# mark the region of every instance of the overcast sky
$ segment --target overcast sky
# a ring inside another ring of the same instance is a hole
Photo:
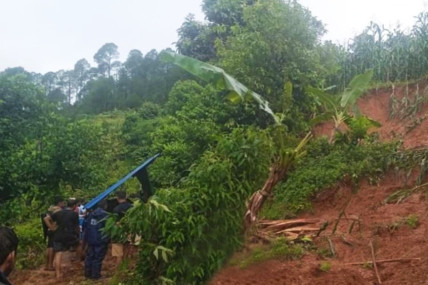
[[[154,48],[160,50],[172,46],[177,39],[177,30],[190,12],[200,20],[205,19],[200,7],[203,0],[74,0],[70,1],[60,0],[0,0],[0,71],[8,67],[23,66],[26,70],[43,73],[65,69],[71,69],[80,58],[85,58],[93,64],[92,57],[104,43],[113,42],[118,45],[122,61],[125,60],[130,50],[139,49],[144,54]],[[325,24],[328,32],[325,38],[342,44],[360,32],[372,21],[391,27],[399,23],[408,29],[414,22],[414,16],[428,9],[428,0],[299,0],[300,3],[311,10],[313,14]]]

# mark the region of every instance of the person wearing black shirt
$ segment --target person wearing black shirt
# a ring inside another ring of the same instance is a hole
[[[6,277],[10,274],[14,267],[16,259],[16,255],[18,244],[18,238],[13,230],[7,227],[0,227],[0,285],[11,285],[11,284]]]
[[[57,228],[54,235],[53,240],[53,247],[55,254],[55,259],[54,261],[57,280],[62,278],[61,268],[62,260],[62,252],[67,251],[78,246],[79,244],[79,235],[80,231],[78,219],[78,214],[69,208],[66,208],[53,214],[51,218],[57,224]]]
[[[134,205],[127,200],[126,193],[123,191],[119,191],[117,192],[116,193],[116,197],[118,204],[115,208],[114,206],[113,213],[114,213],[118,215],[118,219],[119,223],[120,221],[128,210]],[[112,243],[112,256],[116,257],[116,260],[117,264],[121,263],[125,254],[126,250],[126,244],[120,243],[116,241],[115,243]]]

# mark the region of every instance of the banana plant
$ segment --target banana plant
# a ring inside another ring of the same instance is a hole
[[[362,115],[361,114],[357,106],[357,101],[364,93],[368,88],[373,75],[373,70],[369,70],[363,74],[356,75],[351,81],[342,93],[338,96],[330,95],[324,90],[311,87],[307,88],[307,92],[313,95],[318,99],[320,103],[324,105],[325,112],[312,120],[312,124],[316,124],[320,122],[330,120],[332,119],[334,123],[334,128],[329,141],[332,142],[336,133],[340,131],[339,127],[343,124],[347,124],[351,119],[362,117],[365,117],[372,126],[380,127],[379,123],[369,118]]]
[[[280,120],[271,109],[267,100],[257,93],[249,89],[243,84],[227,73],[222,69],[216,66],[198,60],[193,58],[167,51],[161,53],[160,57],[162,61],[175,64],[192,74],[207,82],[212,82],[216,84],[217,88],[229,91],[228,97],[232,102],[236,102],[250,98],[254,99],[258,104],[260,109],[268,113],[274,120],[276,124],[280,125]]]
[[[263,97],[249,89],[222,69],[207,63],[185,56],[169,52],[165,52],[161,54],[161,59],[165,62],[174,63],[187,71],[205,81],[216,83],[217,88],[230,91],[229,98],[233,101],[245,100],[249,97],[254,99],[258,103],[260,108],[272,116],[275,122],[276,126],[275,130],[280,133],[284,130],[284,125],[281,124],[281,120],[270,108],[268,103]],[[257,215],[267,197],[271,195],[274,186],[285,178],[288,172],[294,165],[297,159],[304,153],[303,149],[311,137],[309,132],[296,148],[290,150],[284,147],[282,142],[278,147],[277,154],[270,168],[269,176],[261,189],[253,193],[247,204],[247,211],[244,218],[244,222],[247,229],[256,221]],[[291,98],[292,87],[291,84],[286,84],[284,92]],[[282,133],[280,140],[285,138],[285,133]],[[288,105],[285,101],[283,105]],[[289,106],[283,106],[284,109]]]

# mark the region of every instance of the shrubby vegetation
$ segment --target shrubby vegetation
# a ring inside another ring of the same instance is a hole
[[[415,80],[427,73],[427,58],[425,33],[427,13],[420,13],[411,33],[407,34],[397,29],[390,33],[373,23],[347,47],[319,41],[325,31],[322,23],[296,1],[203,0],[203,8],[208,20],[201,24],[189,16],[180,28],[177,48],[180,53],[217,65],[269,101],[279,124],[275,126],[272,117],[259,108],[259,103],[249,95],[239,100],[216,82],[204,82],[169,62],[161,61],[162,53],[154,50],[144,55],[138,50],[131,51],[124,63],[117,61],[118,47],[113,43],[104,44],[93,57],[98,65],[92,68],[86,59],[79,60],[73,69],[43,74],[30,73],[21,68],[10,68],[0,73],[0,187],[0,223],[15,226],[22,241],[20,267],[33,267],[39,262],[33,253],[43,250],[41,232],[28,230],[38,227],[38,215],[48,207],[50,198],[59,193],[70,196],[92,197],[150,156],[159,152],[163,153],[150,168],[150,176],[157,193],[146,204],[140,203],[126,215],[120,228],[110,221],[108,228],[110,233],[123,237],[130,234],[143,236],[136,270],[126,284],[154,283],[201,284],[208,280],[243,242],[243,219],[246,202],[253,192],[261,187],[269,175],[269,168],[280,152],[294,148],[310,129],[314,118],[321,113],[332,118],[319,94],[339,102],[347,92],[342,92],[355,76],[372,69],[374,81]],[[306,155],[297,161],[286,180],[276,186],[273,196],[261,213],[266,218],[282,218],[293,215],[310,207],[310,199],[319,191],[344,180],[357,186],[360,177],[375,179],[391,165],[397,165],[399,154],[408,168],[420,163],[426,155],[403,154],[396,143],[382,144],[366,131],[376,123],[364,117],[351,115],[354,102],[347,105],[332,105],[347,125],[349,131],[335,134],[331,140],[312,139],[306,147]],[[137,181],[125,185],[131,193],[138,190]],[[290,248],[274,247],[273,251],[283,252]]]

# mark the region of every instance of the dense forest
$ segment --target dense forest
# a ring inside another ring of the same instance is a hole
[[[244,215],[248,199],[269,178],[269,168],[293,150],[318,121],[332,118],[347,125],[347,132],[336,132],[330,140],[312,138],[304,147],[305,155],[297,157],[290,167],[288,175],[274,187],[275,199],[269,198],[259,214],[271,218],[291,217],[310,207],[309,198],[318,191],[348,177],[357,184],[359,177],[378,174],[385,169],[399,146],[395,143],[383,144],[366,131],[377,123],[352,111],[356,100],[343,100],[357,88],[364,74],[371,79],[371,86],[386,86],[395,82],[408,83],[425,76],[428,70],[428,13],[416,14],[414,26],[408,34],[398,28],[389,30],[375,23],[368,23],[367,28],[344,46],[320,40],[326,31],[322,23],[296,1],[270,0],[203,0],[206,21],[198,22],[190,14],[178,30],[176,50],[151,51],[144,55],[138,50],[131,50],[125,62],[118,62],[118,46],[113,43],[105,43],[93,56],[96,66],[91,66],[86,58],[78,60],[73,69],[37,74],[18,67],[11,67],[0,73],[0,204],[0,222],[15,227],[21,239],[19,267],[38,266],[41,257],[33,254],[44,250],[38,215],[47,209],[53,197],[59,193],[71,197],[90,199],[157,152],[162,154],[149,169],[150,178],[156,191],[147,203],[138,203],[125,217],[121,227],[109,224],[111,235],[124,236],[130,233],[143,236],[135,273],[129,274],[127,284],[204,284],[242,244]],[[269,104],[263,105],[252,95],[237,96],[214,76],[212,81],[188,72],[164,55],[180,54],[222,69],[226,74],[250,90],[244,93],[260,94]],[[124,187],[130,193],[138,193],[138,181],[131,181]],[[335,105],[335,99],[342,100],[342,104]]]

